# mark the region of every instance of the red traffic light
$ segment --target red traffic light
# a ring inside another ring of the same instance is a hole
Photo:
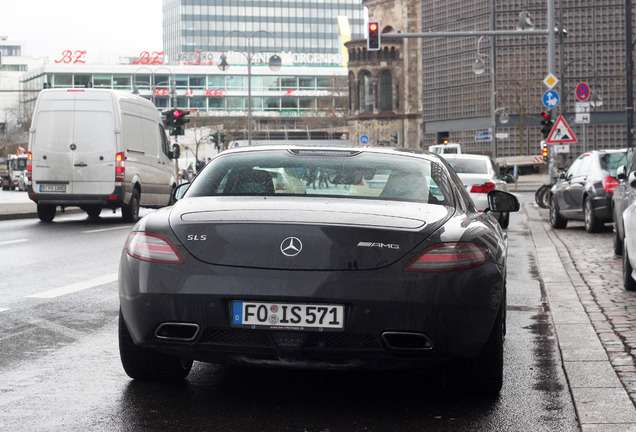
[[[550,119],[551,117],[550,113],[546,112],[542,112],[541,115],[544,119]]]
[[[181,116],[182,116],[182,112],[178,110],[175,110],[173,114],[174,117],[177,118]]]
[[[379,32],[380,25],[379,21],[371,21],[368,23],[368,27],[367,50],[373,51],[380,50],[380,30]]]

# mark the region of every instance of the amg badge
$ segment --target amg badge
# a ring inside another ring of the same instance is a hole
[[[373,242],[359,242],[357,246],[360,247],[376,248],[380,248],[399,249],[399,245],[395,244],[388,244]]]

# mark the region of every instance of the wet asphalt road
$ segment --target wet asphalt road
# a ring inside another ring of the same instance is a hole
[[[579,430],[553,334],[553,329],[535,266],[534,249],[523,212],[512,216],[509,232],[508,315],[504,388],[498,400],[487,400],[468,395],[443,395],[436,370],[413,373],[389,373],[302,371],[236,368],[196,363],[187,380],[179,384],[132,382],[120,366],[117,344],[117,320],[118,306],[116,276],[119,255],[131,225],[123,224],[119,216],[104,212],[101,221],[91,222],[82,213],[57,216],[53,224],[41,224],[35,218],[0,222],[0,430],[93,430],[155,431],[159,430],[262,431],[478,431]],[[520,195],[525,202],[534,199],[530,193]]]

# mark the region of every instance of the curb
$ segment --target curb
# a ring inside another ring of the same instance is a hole
[[[610,431],[636,431],[636,410],[627,391],[619,379],[582,303],[580,296],[575,287],[578,274],[562,261],[559,252],[564,246],[559,240],[549,234],[550,229],[534,204],[526,203],[524,205],[537,256],[537,262],[545,289],[563,365],[581,428],[583,432]]]

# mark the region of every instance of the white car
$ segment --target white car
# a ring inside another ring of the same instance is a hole
[[[507,190],[506,182],[499,178],[498,171],[494,163],[489,157],[481,155],[463,154],[443,154],[444,158],[459,176],[478,210],[482,211],[488,208],[487,194],[491,190]],[[493,212],[493,216],[497,218],[502,228],[507,228],[509,221],[509,213],[498,214]]]

